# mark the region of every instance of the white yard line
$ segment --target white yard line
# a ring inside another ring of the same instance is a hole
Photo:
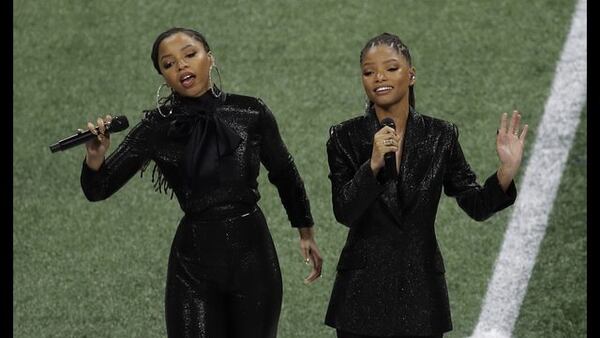
[[[477,325],[471,338],[504,338],[511,337],[535,262],[539,247],[545,233],[549,217],[565,165],[580,119],[580,114],[586,101],[587,89],[587,0],[579,0],[576,6],[567,40],[563,48],[542,119],[537,132],[532,154],[519,187],[519,193],[514,208],[484,301]]]

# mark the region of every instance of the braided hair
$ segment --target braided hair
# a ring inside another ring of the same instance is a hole
[[[386,45],[396,50],[399,54],[403,55],[410,66],[412,66],[412,61],[410,53],[408,47],[402,42],[398,36],[386,32],[374,37],[367,42],[361,51],[360,56],[360,63],[362,64],[366,53],[372,48],[379,45]],[[409,91],[409,104],[412,109],[416,108],[415,107],[415,103],[414,86],[410,84]],[[369,108],[374,104],[369,101]]]

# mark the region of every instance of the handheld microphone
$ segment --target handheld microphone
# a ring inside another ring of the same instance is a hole
[[[63,151],[81,144],[83,144],[97,136],[89,130],[82,132],[78,132],[75,134],[59,141],[54,144],[50,145],[50,149],[52,153],[59,151]],[[121,131],[128,128],[129,124],[126,116],[117,116],[112,118],[110,122],[105,124],[105,130],[109,133],[113,133]],[[99,131],[98,126],[95,130]]]
[[[397,176],[396,165],[396,157],[394,152],[391,151],[384,154],[385,167],[385,171],[388,178],[394,178]],[[381,120],[382,126],[388,126],[395,130],[395,121],[391,118],[387,117]]]

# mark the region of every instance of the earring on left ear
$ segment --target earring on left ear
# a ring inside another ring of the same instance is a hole
[[[158,88],[156,92],[156,106],[158,111],[160,115],[166,118],[167,117],[172,114],[173,110],[174,97],[174,93],[173,89],[169,87],[166,83],[162,83]],[[170,93],[167,97],[162,97],[160,96],[161,92],[161,90],[165,87],[170,88]],[[168,114],[164,114],[161,109],[160,105],[164,106],[169,105],[170,107]]]
[[[215,60],[214,62],[214,57],[211,52],[212,63],[209,69],[209,76],[210,88],[212,93],[214,97],[218,98],[221,96],[222,92],[222,84],[221,80],[220,71],[216,64]],[[213,68],[215,69],[218,77],[219,85],[215,91],[215,85],[212,79],[212,72]]]

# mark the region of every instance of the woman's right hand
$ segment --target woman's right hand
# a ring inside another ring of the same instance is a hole
[[[374,175],[377,176],[378,173],[385,165],[384,155],[389,152],[397,152],[400,141],[400,137],[392,127],[386,126],[377,131],[374,136],[373,142],[373,146],[370,164],[372,170]]]
[[[96,122],[97,123],[98,131],[96,130],[96,126],[90,122],[87,123],[87,128],[94,134],[98,136],[86,142],[86,164],[92,169],[97,171],[104,161],[105,155],[110,145],[110,138],[109,134],[106,130],[106,123],[110,123],[112,118],[109,114],[104,119],[98,118]]]

